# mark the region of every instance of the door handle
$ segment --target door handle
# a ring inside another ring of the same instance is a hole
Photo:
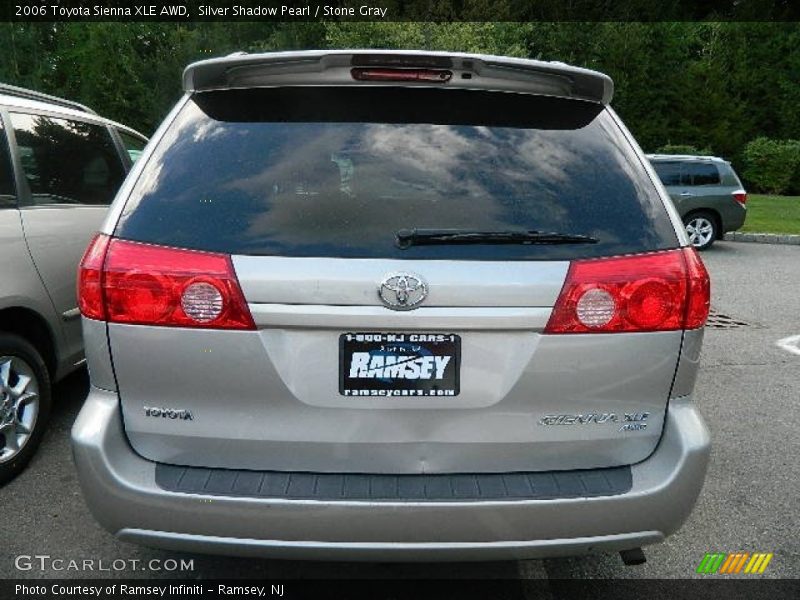
[[[690,192],[685,192],[687,191],[680,193],[680,196],[683,197],[690,197],[694,196],[694,194]]]

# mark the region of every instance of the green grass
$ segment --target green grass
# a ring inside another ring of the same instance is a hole
[[[749,194],[747,202],[747,217],[742,231],[764,233],[800,234],[800,196],[782,196]]]

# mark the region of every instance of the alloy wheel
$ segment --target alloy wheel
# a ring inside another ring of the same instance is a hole
[[[0,356],[0,463],[9,461],[19,454],[32,435],[39,412],[39,385],[33,368],[23,359],[17,356]]]
[[[709,219],[699,216],[693,218],[686,223],[686,228],[690,241],[694,247],[705,247],[712,241],[715,234],[713,223]]]

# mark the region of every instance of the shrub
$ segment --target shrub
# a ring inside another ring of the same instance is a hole
[[[777,140],[764,137],[760,137],[746,144],[743,153],[743,159],[744,169],[742,174],[748,183],[757,191],[773,194],[784,194],[797,184],[800,167],[800,140]]]

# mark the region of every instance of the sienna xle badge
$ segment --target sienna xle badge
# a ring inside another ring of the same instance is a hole
[[[603,74],[553,63],[487,56],[419,52],[318,51],[234,56],[194,63],[184,73],[185,95],[158,131],[120,192],[107,220],[85,254],[78,278],[92,389],[73,430],[74,453],[84,494],[99,523],[123,540],[182,550],[285,557],[385,560],[454,560],[550,556],[616,549],[628,563],[642,561],[641,546],[662,541],[685,521],[702,487],[709,451],[708,433],[692,399],[709,299],[709,280],[676,212],[644,155],[609,106],[613,83]]]

